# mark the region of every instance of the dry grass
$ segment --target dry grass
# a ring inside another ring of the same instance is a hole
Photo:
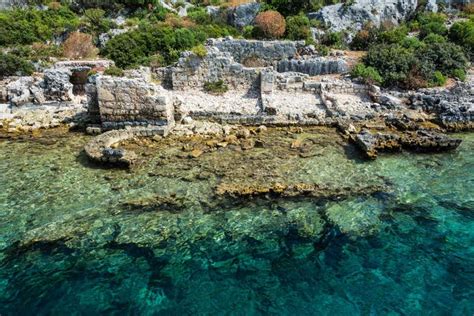
[[[179,27],[186,28],[190,28],[195,26],[195,23],[187,18],[181,18],[176,16],[172,14],[167,14],[165,18],[164,25],[169,26],[175,28],[181,28]]]
[[[267,38],[278,38],[282,36],[285,32],[286,27],[286,23],[284,18],[279,12],[270,10],[258,14],[255,20],[255,24],[263,33]]]
[[[471,4],[467,4],[463,7],[463,11],[468,14],[474,14],[474,3],[469,3]]]
[[[98,55],[98,50],[93,43],[92,36],[88,34],[77,32],[75,32],[70,34],[70,35],[63,45],[63,56],[69,59],[75,59],[94,58]]]

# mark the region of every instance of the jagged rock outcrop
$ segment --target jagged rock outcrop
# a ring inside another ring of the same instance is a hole
[[[332,32],[347,31],[353,34],[369,22],[377,26],[384,22],[388,21],[396,24],[404,20],[413,14],[417,8],[418,0],[356,0],[351,4],[342,3],[324,7],[318,11],[308,14],[310,19],[316,19],[327,25]]]
[[[100,34],[98,38],[99,47],[103,48],[109,40],[113,38],[118,35],[125,33],[129,31],[128,29],[112,29],[108,31],[108,32]]]
[[[411,107],[421,109],[427,112],[436,114],[438,118],[439,123],[446,128],[453,131],[470,130],[474,128],[474,75],[470,74],[465,82],[459,82],[453,87],[449,89],[442,88],[430,89],[424,89],[420,90],[416,93],[409,96]]]
[[[63,68],[59,68],[57,69],[49,69],[44,72],[43,77],[20,77],[16,80],[8,84],[6,89],[8,94],[9,102],[16,107],[31,103],[40,104],[49,101],[71,101],[73,97],[72,89],[73,85],[70,81],[70,70]]]
[[[44,90],[44,94],[47,99],[59,101],[68,101],[72,100],[73,95],[72,91],[73,85],[70,80],[72,73],[69,69],[65,68],[58,68],[54,69],[49,69],[44,72],[44,77],[42,85]]]
[[[0,10],[11,9],[9,8],[16,7],[23,7],[27,5],[29,1],[25,0],[0,0]]]
[[[261,7],[261,4],[257,2],[252,2],[250,3],[243,4],[230,9],[228,17],[228,23],[231,25],[241,29],[246,26],[253,24],[254,21]]]

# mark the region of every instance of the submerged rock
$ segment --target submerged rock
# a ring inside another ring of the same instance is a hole
[[[373,133],[367,130],[363,130],[363,131],[355,136],[355,142],[358,146],[365,154],[368,158],[372,159],[376,158],[379,151],[389,152],[397,151],[401,150],[400,137],[396,135],[389,133],[383,133],[379,132]]]
[[[375,159],[377,156],[378,152],[389,152],[400,151],[402,148],[419,152],[437,152],[453,150],[457,148],[461,142],[461,140],[451,138],[446,135],[437,132],[424,130],[412,131],[408,131],[401,133],[387,131],[381,132],[371,132],[368,130],[364,130],[354,136],[355,142],[368,158]]]
[[[373,185],[362,187],[347,187],[343,186],[337,187],[332,187],[311,183],[303,183],[285,184],[281,183],[267,184],[252,184],[246,183],[242,184],[226,183],[222,183],[217,186],[215,191],[217,195],[223,196],[240,197],[253,197],[271,195],[283,197],[301,197],[303,196],[328,199],[336,199],[353,195],[368,195],[386,191],[387,187],[380,185]]]

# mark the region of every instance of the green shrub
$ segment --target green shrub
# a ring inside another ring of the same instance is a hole
[[[198,45],[193,47],[191,50],[194,54],[201,58],[203,58],[207,56],[207,50],[205,46],[201,44]]]
[[[445,37],[438,34],[432,33],[428,35],[423,39],[423,42],[427,44],[442,43],[446,42],[446,38]]]
[[[316,48],[317,52],[318,50],[319,55],[324,56],[325,56],[329,55],[330,51],[330,48],[324,45],[317,45]]]
[[[424,47],[416,52],[416,57],[421,61],[425,63],[429,63],[433,64],[434,68],[442,73],[442,74],[451,76],[454,69],[467,69],[468,65],[468,61],[461,47],[449,42],[444,43],[435,43],[429,44]]]
[[[345,48],[345,40],[344,42],[345,34],[342,32],[332,32],[325,34],[325,35],[322,40],[322,44],[328,46],[336,48],[341,48],[339,49]]]
[[[414,50],[423,47],[424,43],[417,38],[415,37],[405,37],[401,43],[401,46],[408,49],[412,49]]]
[[[228,86],[221,80],[217,80],[219,81],[211,82],[206,82],[204,85],[204,90],[211,93],[218,94],[222,94],[228,91]]]
[[[253,38],[254,31],[254,27],[252,25],[248,25],[243,28],[243,34],[244,38],[249,39]]]
[[[430,82],[431,86],[442,86],[446,83],[447,79],[440,71],[435,71],[433,75],[433,77],[431,81]]]
[[[465,81],[466,79],[466,71],[463,69],[454,69],[452,72],[452,77],[458,79],[462,81]]]
[[[104,71],[104,75],[112,76],[121,77],[124,75],[124,71],[120,68],[115,66],[111,66]]]
[[[417,61],[412,50],[403,47],[397,44],[386,45],[384,44],[380,44],[371,47],[363,60],[365,65],[375,68],[383,79],[383,86],[405,86],[410,72],[414,68],[417,63]]]
[[[166,64],[165,60],[163,56],[159,54],[156,54],[149,57],[149,66],[152,67],[161,67],[166,65]]]
[[[307,39],[311,37],[310,22],[307,16],[303,14],[300,14],[295,16],[290,16],[286,18],[286,37],[291,40],[303,40]]]
[[[168,64],[175,62],[179,57],[181,51],[190,49],[206,39],[206,35],[203,31],[180,28],[176,29],[165,26],[153,25],[155,26],[144,26],[136,30],[121,34],[108,41],[102,52],[103,55],[114,60],[117,66],[123,68],[130,68],[137,65],[149,63],[149,57],[157,53],[163,56],[165,63]]]
[[[20,75],[24,76],[33,74],[34,69],[33,65],[30,62],[23,58],[9,53],[0,53],[0,78],[10,76],[16,75]]]
[[[372,67],[368,67],[363,64],[358,64],[352,69],[351,74],[351,76],[355,78],[359,78],[363,80],[365,83],[370,84],[378,84],[382,83],[383,79],[382,78],[376,69]]]
[[[41,42],[53,39],[53,36],[58,36],[66,32],[70,32],[76,29],[79,25],[79,19],[67,6],[62,6],[57,9],[40,10],[34,9],[16,9],[5,11],[0,11],[0,46],[32,44],[34,42]]]
[[[432,33],[444,36],[448,31],[445,25],[446,21],[446,16],[442,14],[436,13],[426,13],[419,15],[417,19],[419,23],[420,31],[420,38],[423,38],[427,36]]]
[[[196,7],[188,10],[188,18],[189,18],[196,23],[199,24],[205,25],[206,24],[210,24],[212,21],[210,16],[204,8],[200,7]]]
[[[84,18],[86,26],[87,31],[97,35],[101,33],[105,33],[116,25],[109,19],[105,18],[105,11],[101,9],[96,8],[94,9],[88,9],[84,11]]]
[[[393,44],[400,43],[404,40],[408,33],[408,27],[404,26],[396,27],[386,30],[381,30],[378,36],[377,42],[382,43],[389,44]]]
[[[470,60],[474,62],[474,19],[471,20],[459,22],[454,23],[450,29],[448,36],[450,40],[459,45],[462,46]]]
[[[365,50],[370,46],[376,43],[378,40],[380,29],[378,28],[373,27],[373,25],[369,23],[364,26],[361,30],[356,33],[350,44],[351,49],[356,50]]]

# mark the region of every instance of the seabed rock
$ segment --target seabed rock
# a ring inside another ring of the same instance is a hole
[[[355,135],[353,139],[358,146],[365,154],[369,159],[375,159],[379,152],[389,152],[400,151],[402,148],[418,152],[442,152],[456,149],[460,144],[462,140],[450,138],[446,135],[437,132],[424,130],[413,131],[409,131],[401,134],[396,132],[372,132],[368,130],[363,130],[363,131]]]
[[[217,186],[215,191],[218,196],[239,197],[263,197],[268,196],[291,197],[310,197],[326,199],[337,199],[353,195],[369,195],[387,191],[388,188],[382,185],[374,185],[363,187],[331,187],[314,183],[303,183],[285,184],[281,183],[267,184],[252,184],[246,183],[240,184],[226,183],[222,183]]]

